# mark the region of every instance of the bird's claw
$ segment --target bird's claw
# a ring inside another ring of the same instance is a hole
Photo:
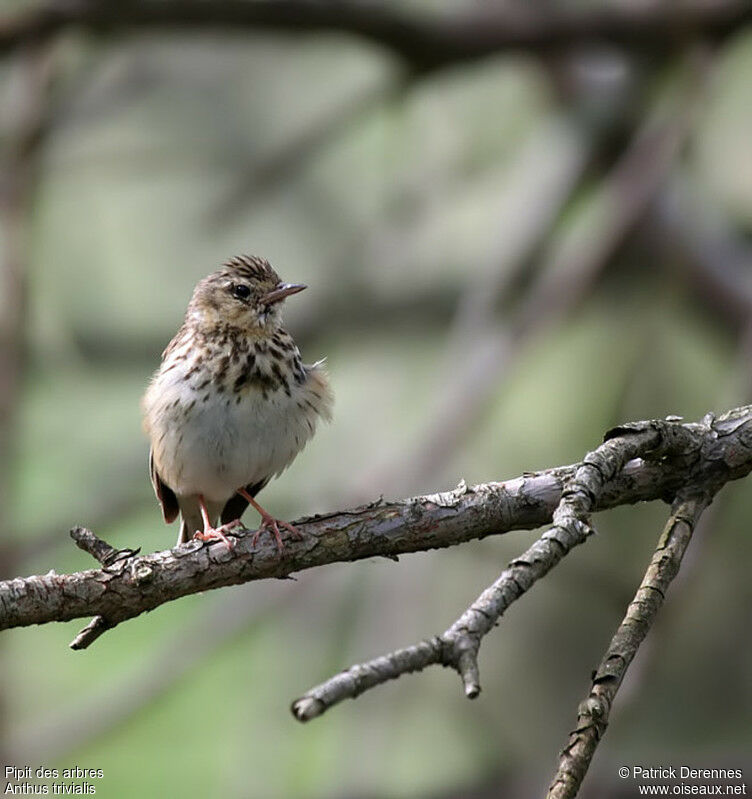
[[[216,528],[208,528],[203,531],[196,530],[192,539],[206,542],[217,541],[221,541],[225,543],[229,549],[233,549],[235,545],[235,541],[227,537],[223,531],[228,531],[237,526],[239,520],[237,520]]]
[[[300,540],[304,537],[297,528],[290,523],[276,519],[268,515],[262,516],[261,522],[252,540],[252,546],[255,547],[262,532],[269,531],[274,537],[279,553],[283,553],[284,547],[279,528],[280,525],[292,534],[295,539]]]

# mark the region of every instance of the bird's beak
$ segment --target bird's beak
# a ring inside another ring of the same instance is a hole
[[[261,301],[265,305],[271,305],[279,302],[289,296],[298,293],[308,287],[304,284],[279,283],[274,290],[263,296]]]

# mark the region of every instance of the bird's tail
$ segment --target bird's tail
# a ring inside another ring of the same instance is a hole
[[[181,521],[177,545],[185,543],[191,540],[196,532],[204,529],[201,513],[197,497],[179,497],[181,517]],[[210,517],[218,514],[213,505],[209,509]]]
[[[185,519],[181,519],[179,534],[177,542],[178,545],[185,543],[191,540],[193,536],[195,531],[191,532],[189,529],[189,525],[186,523]]]

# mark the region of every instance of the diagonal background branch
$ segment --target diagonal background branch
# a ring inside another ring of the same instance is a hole
[[[624,153],[599,183],[593,207],[608,209],[598,215],[597,224],[590,221],[576,225],[545,252],[539,269],[517,309],[501,322],[496,319],[495,310],[513,289],[517,273],[528,268],[527,259],[562,209],[582,171],[584,158],[580,158],[558,179],[559,184],[546,199],[532,195],[529,177],[520,188],[520,207],[525,209],[513,232],[503,231],[506,258],[515,268],[501,269],[503,258],[498,257],[494,277],[479,282],[478,288],[457,311],[455,338],[450,343],[445,373],[453,375],[450,381],[443,377],[429,421],[419,441],[395,468],[394,463],[368,474],[362,485],[397,486],[416,473],[428,478],[440,476],[441,465],[467,436],[473,425],[496,394],[524,351],[546,332],[555,329],[579,307],[601,277],[627,234],[644,216],[669,173],[691,129],[691,122],[703,95],[704,69],[700,53],[693,52],[675,83],[675,93],[668,98],[672,113],[667,113],[665,97],[647,107],[644,121],[637,127]]]

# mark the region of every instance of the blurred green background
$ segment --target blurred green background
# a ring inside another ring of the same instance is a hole
[[[180,320],[195,282],[232,254],[247,252],[267,256],[283,278],[311,287],[286,303],[286,322],[309,362],[326,355],[336,394],[335,419],[263,494],[265,507],[288,519],[379,497],[401,497],[578,461],[616,422],[676,414],[693,418],[748,402],[752,393],[752,31],[746,12],[734,26],[693,36],[658,49],[584,38],[555,50],[525,46],[420,72],[385,47],[344,33],[211,28],[90,31],[74,25],[35,45],[5,48],[0,24],[0,169],[3,347],[0,373],[2,577],[89,568],[93,561],[70,543],[67,528],[83,523],[117,547],[167,548],[178,532],[164,526],[149,484],[138,400]],[[596,665],[637,586],[667,514],[664,506],[619,508],[595,518],[599,532],[512,608],[481,647],[482,696],[468,703],[455,674],[437,669],[381,687],[303,727],[288,712],[289,701],[340,668],[444,630],[536,533],[514,533],[444,551],[316,569],[290,582],[258,583],[182,599],[120,626],[83,653],[67,649],[81,622],[7,631],[0,638],[0,734],[7,763],[103,768],[100,796],[454,798],[541,795]],[[675,764],[752,769],[752,608],[749,486],[727,486],[702,523],[656,625],[631,668],[581,796],[635,796],[616,776],[618,766]],[[410,6],[417,20],[477,14],[475,3]],[[537,2],[536,12],[599,13],[607,7],[593,3]],[[38,5],[17,0],[0,10],[5,26]]]

